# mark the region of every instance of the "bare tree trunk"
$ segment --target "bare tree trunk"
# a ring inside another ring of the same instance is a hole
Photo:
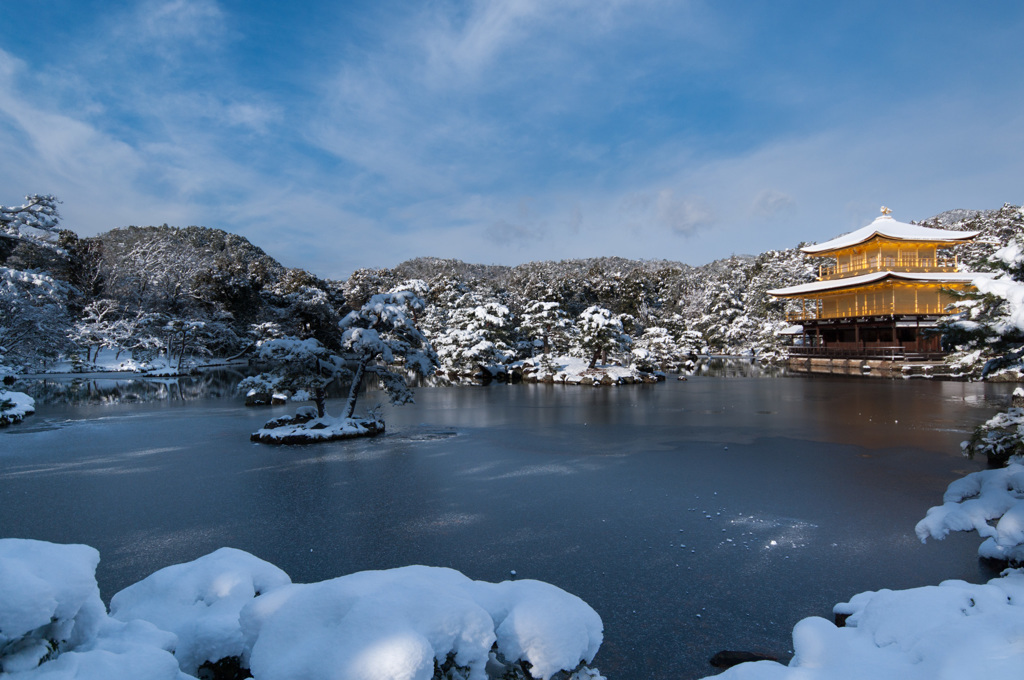
[[[354,412],[359,388],[365,371],[365,362],[360,361],[357,368],[352,381],[344,415],[345,418],[351,418]]]
[[[601,351],[599,349],[595,351],[588,367],[590,369],[596,368],[595,367],[598,359],[600,355]]]
[[[176,372],[180,373],[185,350],[186,346],[187,333],[183,330],[180,350],[180,354],[179,354]]]
[[[318,418],[323,418],[325,415],[325,389],[323,385],[316,385],[314,389],[314,400],[317,408]]]

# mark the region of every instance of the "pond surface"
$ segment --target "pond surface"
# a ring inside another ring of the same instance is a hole
[[[832,605],[864,590],[913,587],[955,577],[976,582],[992,577],[976,559],[977,537],[961,534],[922,546],[913,533],[914,525],[954,479],[983,465],[960,457],[959,444],[974,426],[1007,403],[1011,386],[817,377],[693,377],[655,385],[601,388],[532,385],[418,389],[416,405],[384,409],[389,433],[376,438],[291,448],[252,444],[247,436],[269,418],[294,407],[247,408],[231,395],[134,403],[81,399],[77,405],[44,405],[24,423],[0,432],[0,536],[91,544],[102,552],[98,573],[103,599],[163,566],[196,558],[222,546],[238,547],[280,566],[297,582],[317,581],[360,570],[420,564],[452,567],[475,579],[537,578],[560,586],[589,602],[604,619],[606,640],[594,664],[610,678],[699,678],[715,672],[707,660],[721,649],[755,650],[788,658],[792,626],[806,615],[830,617]]]

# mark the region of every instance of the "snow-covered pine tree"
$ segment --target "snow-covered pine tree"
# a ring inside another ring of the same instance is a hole
[[[316,410],[311,413],[303,408],[293,417],[273,420],[252,436],[254,440],[277,443],[298,443],[372,434],[383,431],[384,424],[376,414],[366,418],[353,418],[359,392],[364,376],[373,375],[396,405],[412,402],[412,393],[407,380],[408,375],[427,376],[437,367],[437,357],[428,340],[416,326],[414,315],[424,309],[424,301],[409,290],[372,295],[359,310],[350,312],[339,323],[339,350],[332,351],[315,338],[298,339],[290,337],[266,340],[260,347],[260,358],[271,365],[271,371],[258,377],[258,385],[306,383],[315,394]],[[350,378],[351,384],[341,418],[332,418],[325,412],[325,385],[337,376]],[[256,381],[242,382],[239,387],[256,386]]]
[[[579,316],[577,322],[578,335],[576,339],[583,358],[590,357],[589,368],[594,368],[598,360],[604,357],[605,362],[610,354],[625,351],[631,342],[630,336],[625,333],[622,317],[601,306],[595,305],[584,310]]]
[[[570,326],[570,321],[566,313],[562,310],[559,302],[552,300],[534,300],[527,304],[520,320],[518,330],[528,341],[533,350],[531,357],[539,349],[542,354],[564,351],[566,330]]]

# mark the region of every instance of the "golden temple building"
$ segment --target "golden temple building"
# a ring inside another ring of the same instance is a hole
[[[974,239],[981,232],[943,230],[898,222],[892,218],[888,209],[883,207],[881,216],[865,227],[823,243],[800,248],[808,256],[823,259],[815,282],[767,291],[773,296],[800,302],[791,306],[789,320],[802,325],[802,343],[791,348],[791,355],[914,360],[934,359],[941,354],[939,337],[935,330],[939,318],[949,313],[956,300],[955,291],[973,290],[972,282],[979,274],[959,271],[957,259],[943,253],[952,246]]]

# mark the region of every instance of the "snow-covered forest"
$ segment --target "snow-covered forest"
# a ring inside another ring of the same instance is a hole
[[[659,260],[634,261],[613,257],[504,266],[481,265],[440,258],[417,258],[388,269],[358,269],[345,281],[324,280],[300,269],[288,269],[242,237],[211,228],[158,226],[117,228],[94,237],[80,238],[59,223],[58,202],[53,196],[33,196],[20,206],[4,207],[0,257],[0,367],[4,373],[63,370],[160,368],[179,373],[214,357],[255,356],[257,346],[279,338],[315,339],[331,351],[339,348],[338,322],[377,294],[411,290],[427,302],[416,321],[437,352],[440,365],[435,381],[457,383],[505,373],[513,362],[544,356],[576,356],[593,364],[598,360],[646,370],[680,370],[695,353],[745,354],[769,360],[784,356],[785,302],[768,297],[765,290],[813,280],[816,265],[794,248],[751,255],[738,255],[699,266]],[[945,212],[924,223],[955,229],[982,229],[978,242],[958,248],[961,262],[980,271],[992,267],[989,256],[1023,230],[1020,209],[1008,204],[999,210]],[[960,358],[980,349],[964,341]]]

